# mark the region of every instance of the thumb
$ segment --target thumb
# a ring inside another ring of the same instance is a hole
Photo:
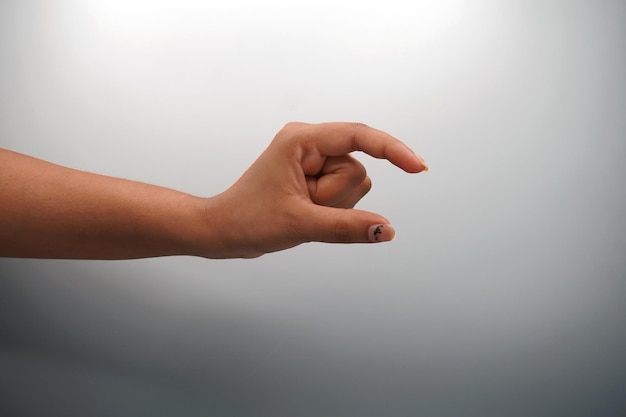
[[[306,226],[306,234],[309,241],[315,241],[331,243],[372,243],[390,241],[395,237],[395,231],[388,220],[382,216],[374,213],[361,210],[336,208],[316,205],[311,205],[309,209]]]

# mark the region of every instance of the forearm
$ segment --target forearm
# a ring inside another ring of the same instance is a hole
[[[0,256],[93,259],[124,259],[171,255],[194,254],[200,234],[208,233],[202,229],[206,203],[203,199],[166,188],[74,170],[6,150],[0,148]]]
[[[212,198],[200,198],[166,188],[74,170],[6,150],[0,149],[0,256],[53,258],[122,259],[175,255],[192,255],[210,258],[251,258],[314,241],[334,243],[372,243],[390,241],[395,237],[395,231],[387,218],[375,213],[353,209],[354,205],[370,190],[371,182],[362,164],[349,154],[355,151],[362,151],[376,158],[385,158],[406,172],[415,173],[427,170],[425,162],[406,145],[386,133],[358,123],[326,123],[322,124],[288,123],[253,164],[229,189]]]

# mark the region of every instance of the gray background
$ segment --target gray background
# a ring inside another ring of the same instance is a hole
[[[396,135],[422,154],[432,166],[431,174],[406,175],[386,162],[363,157],[375,186],[359,206],[388,216],[397,228],[398,238],[389,244],[348,246],[309,244],[254,260],[215,261],[185,257],[113,262],[0,259],[0,415],[14,416],[626,416],[626,194],[624,164],[626,153],[626,4],[622,1],[219,1],[4,1],[0,2],[0,145],[68,166],[162,185],[205,196],[215,195],[233,183],[287,121],[361,121]]]

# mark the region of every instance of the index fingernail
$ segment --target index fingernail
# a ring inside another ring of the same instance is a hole
[[[426,162],[420,155],[416,154],[415,154],[418,159],[422,164],[424,167],[423,172],[428,172],[431,170]]]

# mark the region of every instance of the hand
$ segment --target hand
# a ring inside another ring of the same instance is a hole
[[[387,134],[361,124],[333,123],[315,125],[291,123],[281,130],[266,150],[232,187],[215,197],[201,198],[163,187],[71,169],[4,149],[0,151],[0,256],[89,259],[125,259],[175,255],[195,255],[210,258],[255,257],[311,241],[334,242],[379,242],[391,240],[395,233],[388,220],[380,215],[351,208],[370,190],[371,183],[363,166],[348,154],[359,149],[377,158],[385,158],[406,171],[416,173],[427,169],[425,163],[405,145]]]
[[[226,258],[235,257],[252,258],[267,253],[290,248],[305,242],[359,243],[388,241],[394,238],[395,232],[386,217],[373,213],[352,208],[371,189],[371,181],[362,165],[349,154],[354,151],[362,151],[374,157],[387,159],[406,172],[417,173],[428,169],[424,161],[400,141],[385,133],[362,124],[352,123],[328,123],[320,124],[288,123],[277,135],[265,151],[232,187],[216,197],[205,199],[205,222],[212,231],[207,236],[212,242],[204,242],[210,253],[202,255],[213,258]]]

